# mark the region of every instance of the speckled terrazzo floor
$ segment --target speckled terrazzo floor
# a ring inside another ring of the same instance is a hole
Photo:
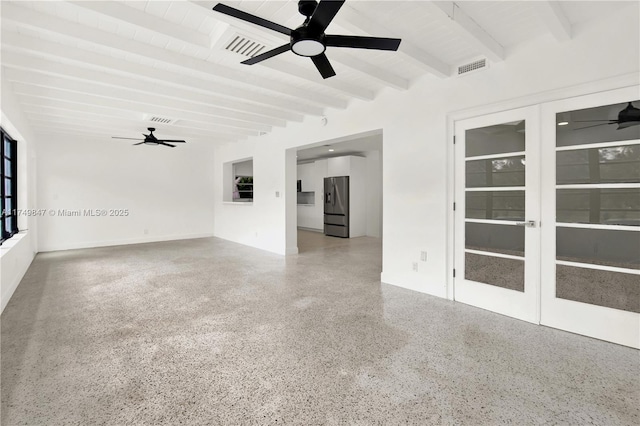
[[[2,425],[234,425],[265,424],[330,425],[461,424],[476,425],[515,424],[636,425],[640,423],[640,361],[638,351],[512,319],[464,305],[380,284],[380,240],[361,237],[327,246],[308,244],[300,255],[285,258],[214,238],[39,254],[2,315],[1,362]]]

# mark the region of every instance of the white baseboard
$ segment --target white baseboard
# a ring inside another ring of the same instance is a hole
[[[443,298],[447,298],[446,289],[446,285],[434,285],[424,281],[424,277],[417,274],[415,277],[408,275],[396,275],[383,272],[381,274],[381,282],[387,284],[418,292],[427,294]]]
[[[86,242],[71,243],[51,246],[45,246],[41,245],[39,248],[39,252],[45,252],[69,250],[77,249],[92,248],[136,244],[169,241],[203,238],[214,237],[213,233],[201,233],[197,234],[187,234],[163,236],[156,236],[140,238],[109,240]]]
[[[319,233],[323,233],[325,231],[322,229],[312,228],[302,227],[298,226],[297,229],[299,230],[315,232]]]

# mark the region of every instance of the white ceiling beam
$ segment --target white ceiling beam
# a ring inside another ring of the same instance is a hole
[[[572,29],[571,24],[564,13],[560,5],[555,1],[536,1],[534,4],[536,9],[542,20],[554,37],[561,42],[570,40],[572,35]]]
[[[337,48],[329,48],[331,49],[327,56],[331,59],[330,60],[338,62],[369,77],[386,86],[389,86],[399,90],[407,90],[409,86],[409,81],[406,79],[394,73],[385,70],[381,68],[354,58],[353,56],[349,55]]]
[[[243,121],[217,117],[207,113],[164,106],[153,99],[146,101],[144,95],[136,96],[132,93],[129,99],[121,99],[109,98],[95,95],[30,85],[22,83],[12,83],[14,93],[44,99],[49,99],[91,105],[97,104],[103,106],[127,111],[138,112],[176,119],[188,119],[216,124],[220,126],[266,132],[271,131],[271,126]],[[171,104],[171,100],[164,105]]]
[[[182,26],[146,13],[140,10],[126,5],[120,2],[108,1],[88,1],[70,1],[69,3],[76,7],[84,9],[108,18],[117,22],[136,27],[146,31],[199,47],[203,47],[208,49],[212,46],[210,37],[194,30],[189,30]]]
[[[153,92],[149,93],[138,92],[119,88],[50,76],[27,71],[5,68],[5,75],[8,80],[22,84],[28,84],[37,87],[75,92],[115,99],[126,100],[140,103],[157,105],[187,111],[208,114],[213,116],[264,124],[271,126],[286,127],[286,121],[265,117],[259,115],[242,113],[213,106],[160,96]]]
[[[340,21],[336,24],[350,31],[357,33],[364,33],[368,35],[375,35],[384,34],[388,37],[393,37],[393,31],[387,28],[381,23],[374,21],[345,4],[340,11]],[[423,69],[436,76],[444,78],[450,76],[451,72],[451,67],[407,40],[403,38],[398,51]]]
[[[303,80],[317,84],[320,80],[325,85],[334,89],[338,90],[365,101],[372,101],[375,97],[374,92],[365,88],[346,83],[338,79],[328,79],[323,81],[312,61],[310,60],[307,68],[288,62],[274,60],[270,60],[259,63],[258,65],[289,75],[294,78],[299,78]]]
[[[290,111],[319,116],[323,114],[323,109],[303,102],[296,98],[281,99],[269,95],[238,87],[230,87],[226,84],[195,77],[138,64],[130,63],[108,56],[27,36],[9,32],[3,32],[2,37],[3,46],[2,53],[3,63],[10,53],[19,52],[28,52],[53,58],[57,60],[81,65],[87,68],[121,74],[138,79],[146,78],[156,83],[176,87],[183,87],[204,93],[212,93],[231,98],[241,99]],[[40,69],[44,72],[58,73],[60,67],[70,69],[68,64],[62,64]]]
[[[138,119],[144,122],[146,113],[130,109],[132,108],[122,109],[112,106],[117,102],[106,100],[98,105],[87,104],[58,99],[45,98],[23,94],[16,94],[25,111],[30,111],[36,108],[48,108],[56,110],[62,110],[81,111],[128,119]],[[253,136],[258,135],[261,131],[252,129],[229,127],[215,124],[217,130],[224,133],[248,136]],[[182,117],[175,117],[165,114],[157,114],[161,116],[205,124],[214,124],[210,121],[194,120],[192,116],[186,114]],[[119,106],[123,103],[118,102]]]
[[[202,91],[187,90],[167,85],[158,86],[158,83],[139,79],[135,80],[131,78],[78,67],[70,67],[62,63],[45,60],[13,52],[2,52],[2,64],[8,70],[20,70],[15,81],[36,81],[40,85],[52,87],[60,79],[91,82],[109,87],[113,87],[146,93],[154,93],[171,99],[188,99],[192,102],[208,105],[216,105],[231,111],[237,111],[269,117],[280,120],[301,122],[305,116],[276,108],[226,98]]]
[[[442,17],[447,18],[451,28],[464,38],[480,52],[493,62],[499,62],[504,60],[505,56],[504,47],[500,44],[484,29],[460,8],[455,2],[449,1],[435,1],[426,3],[432,6],[431,10]]]
[[[84,106],[75,104],[68,105],[52,106],[32,105],[27,103],[22,105],[26,116],[36,116],[52,120],[65,119],[73,120],[79,122],[127,122],[136,123],[139,128],[154,127],[161,127],[165,125],[148,121],[141,118],[131,117],[131,114],[127,113],[119,115],[113,114],[113,110],[103,109],[96,110],[92,108],[81,108]],[[170,125],[176,128],[195,132],[207,135],[236,140],[246,138],[247,136],[255,134],[255,132],[245,132],[246,134],[227,132],[215,125],[206,123],[201,123],[185,120],[180,120]]]
[[[49,32],[86,42],[115,49],[121,52],[161,62],[184,69],[191,72],[196,72],[206,77],[229,80],[234,83],[240,83],[257,88],[302,98],[306,98],[311,102],[320,105],[343,109],[347,107],[347,100],[326,94],[321,91],[311,90],[300,90],[286,83],[253,75],[249,73],[192,57],[133,40],[125,39],[117,35],[62,19],[53,19],[48,15],[25,8],[7,2],[3,7],[3,18],[40,32]]]

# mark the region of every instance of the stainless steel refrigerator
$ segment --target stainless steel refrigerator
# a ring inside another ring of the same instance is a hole
[[[325,235],[349,238],[349,176],[343,176],[341,177],[330,177],[324,179],[324,231]]]

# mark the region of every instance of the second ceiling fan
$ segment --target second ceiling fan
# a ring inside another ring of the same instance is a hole
[[[325,54],[326,47],[340,47],[397,51],[401,39],[342,35],[326,35],[325,30],[331,22],[344,3],[344,0],[322,0],[318,3],[314,0],[299,0],[298,5],[299,12],[306,17],[304,23],[296,29],[290,29],[281,25],[220,3],[214,6],[213,10],[289,36],[291,42],[251,58],[242,62],[243,64],[252,65],[290,50],[299,56],[310,57],[324,79],[337,75]]]

